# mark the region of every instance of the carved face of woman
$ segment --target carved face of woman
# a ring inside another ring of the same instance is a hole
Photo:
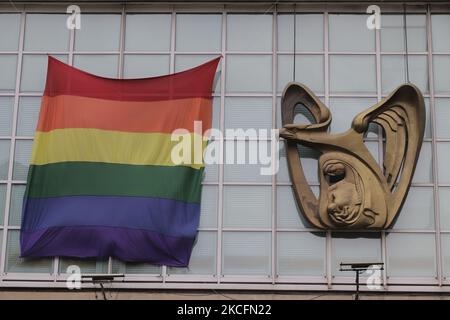
[[[383,185],[372,171],[368,170],[361,161],[340,152],[331,152],[323,154],[319,159],[321,188],[320,197],[319,215],[322,223],[328,226],[335,227],[340,227],[352,229],[378,228],[385,223],[387,208],[384,196]],[[378,195],[374,198],[372,194]]]
[[[345,225],[351,225],[358,219],[361,207],[361,201],[358,190],[356,178],[357,179],[351,169],[342,162],[338,161],[329,161],[323,165],[323,174],[327,183],[326,196],[327,202],[326,209],[329,216],[336,224]]]

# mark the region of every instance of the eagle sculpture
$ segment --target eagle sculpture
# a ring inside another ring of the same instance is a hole
[[[280,131],[280,137],[285,139],[289,171],[297,203],[303,215],[314,227],[327,230],[340,229],[351,229],[355,230],[374,229],[382,230],[390,227],[399,213],[406,198],[418,159],[423,139],[425,124],[425,110],[423,96],[417,87],[411,84],[401,85],[387,97],[375,105],[360,113],[353,119],[350,130],[337,134],[329,134],[328,129],[331,122],[331,111],[304,85],[294,82],[288,84],[283,93],[281,106],[283,127]],[[319,150],[318,169],[320,188],[320,195],[317,200],[306,180],[299,156],[297,143]],[[364,138],[372,122],[382,127],[384,145],[382,168],[376,161],[364,143]],[[316,123],[308,124],[294,124],[295,108],[299,104],[304,106],[314,119]]]

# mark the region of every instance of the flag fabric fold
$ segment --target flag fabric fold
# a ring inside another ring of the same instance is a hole
[[[123,80],[98,77],[74,68],[49,56],[46,85],[36,131],[23,206],[20,242],[22,257],[52,257],[105,258],[111,256],[123,261],[142,262],[172,266],[187,266],[195,239],[199,222],[201,186],[204,167],[203,163],[177,164],[171,158],[171,152],[178,141],[172,141],[171,134],[175,129],[187,129],[187,136],[201,139],[203,148],[206,144],[202,136],[211,127],[212,109],[212,84],[220,57],[193,69],[170,75],[150,78]],[[195,131],[194,121],[201,121],[202,132]]]

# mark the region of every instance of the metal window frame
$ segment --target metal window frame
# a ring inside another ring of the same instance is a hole
[[[69,37],[69,51],[55,52],[24,51],[26,15],[32,13],[65,13],[66,4],[56,5],[19,4],[20,22],[19,47],[17,51],[0,52],[0,54],[17,54],[16,83],[14,92],[5,92],[0,95],[14,97],[12,136],[1,136],[0,140],[10,140],[8,178],[0,183],[6,185],[6,191],[4,223],[0,228],[2,235],[0,263],[0,287],[39,287],[64,288],[67,275],[59,272],[59,258],[53,259],[53,274],[29,273],[6,273],[7,240],[9,230],[19,230],[19,226],[8,226],[12,187],[27,182],[13,179],[16,140],[32,140],[33,137],[15,135],[17,131],[19,99],[23,96],[42,96],[37,92],[20,92],[23,55],[63,54],[68,56],[69,64],[73,64],[74,55],[118,55],[117,77],[123,77],[124,55],[170,55],[170,73],[175,72],[175,57],[181,55],[222,55],[221,86],[214,96],[220,99],[219,129],[224,129],[225,97],[272,97],[272,129],[277,127],[277,107],[280,94],[277,88],[277,68],[278,56],[293,55],[293,51],[277,51],[277,31],[278,14],[292,15],[292,4],[278,4],[267,10],[267,5],[258,4],[202,3],[192,6],[181,3],[132,4],[92,4],[82,6],[89,13],[108,13],[121,15],[119,51],[74,51],[75,31],[71,31]],[[215,232],[217,237],[215,274],[206,275],[182,274],[169,274],[167,267],[163,266],[160,274],[126,274],[125,283],[112,283],[113,288],[210,289],[300,290],[352,290],[353,279],[333,275],[331,270],[332,248],[332,233],[327,231],[324,257],[325,277],[279,275],[277,268],[277,232],[312,232],[317,230],[309,228],[277,228],[277,187],[292,185],[288,182],[278,182],[276,174],[269,182],[225,182],[224,165],[218,165],[217,182],[204,182],[204,184],[218,186],[217,226],[213,228],[202,228],[198,230]],[[342,97],[383,99],[381,87],[381,57],[386,56],[403,56],[404,52],[381,52],[380,30],[375,32],[375,52],[333,52],[329,50],[329,15],[336,13],[354,13],[365,14],[365,5],[297,4],[297,14],[318,13],[324,16],[324,51],[296,52],[296,56],[309,55],[321,55],[324,60],[324,92],[321,96],[328,105],[331,98]],[[426,15],[427,52],[409,52],[409,56],[427,56],[429,91],[425,96],[430,99],[431,137],[424,140],[431,142],[433,175],[431,183],[412,183],[413,187],[433,187],[435,230],[392,229],[387,233],[435,234],[436,278],[408,278],[388,277],[388,263],[386,232],[382,232],[380,241],[382,260],[387,266],[383,274],[383,292],[413,291],[450,292],[450,279],[446,279],[443,273],[442,234],[449,235],[450,230],[440,230],[439,187],[448,187],[450,184],[438,183],[437,142],[450,142],[450,139],[438,139],[436,135],[434,102],[435,98],[450,97],[450,94],[434,94],[433,56],[450,54],[450,52],[432,52],[431,13],[450,13],[450,6],[440,5],[427,6],[421,4],[410,11]],[[224,275],[222,251],[223,245],[223,233],[228,231],[247,232],[271,232],[270,276],[254,276]],[[223,226],[223,187],[232,185],[255,186],[271,186],[271,228],[227,228]],[[178,13],[201,13],[222,15],[221,52],[176,52],[176,18]],[[352,93],[334,94],[330,92],[330,55],[366,55],[376,57],[376,93]],[[126,51],[124,47],[125,39],[126,16],[131,13],[166,13],[171,15],[171,38],[169,51]],[[268,92],[227,92],[226,87],[226,55],[267,55],[272,57],[272,90]],[[227,15],[240,13],[272,15],[272,50],[267,52],[231,51],[227,50]],[[400,15],[402,9],[395,5],[381,4],[383,9]],[[372,139],[379,142],[379,159],[382,159],[382,137]],[[6,5],[0,5],[0,12],[16,12]],[[224,157],[224,146],[222,140],[219,144],[220,157]],[[108,260],[108,271],[112,273],[112,259]]]

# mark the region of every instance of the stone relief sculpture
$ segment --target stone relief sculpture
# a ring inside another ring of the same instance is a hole
[[[411,84],[403,84],[380,102],[354,117],[350,130],[337,134],[328,134],[328,128],[332,120],[330,110],[304,85],[297,83],[289,83],[283,93],[281,106],[283,127],[279,135],[285,139],[289,171],[297,203],[304,217],[315,227],[322,229],[352,229],[356,230],[373,229],[386,229],[390,227],[399,213],[406,198],[417,162],[423,139],[425,123],[425,110],[423,96],[417,87]],[[319,199],[314,195],[306,179],[299,156],[297,144],[308,146],[318,150],[321,154],[318,160],[320,191]],[[382,169],[364,143],[363,139],[372,123],[379,125],[382,129],[384,142]],[[314,119],[316,123],[308,124],[294,124],[294,109],[299,104],[304,106]]]

